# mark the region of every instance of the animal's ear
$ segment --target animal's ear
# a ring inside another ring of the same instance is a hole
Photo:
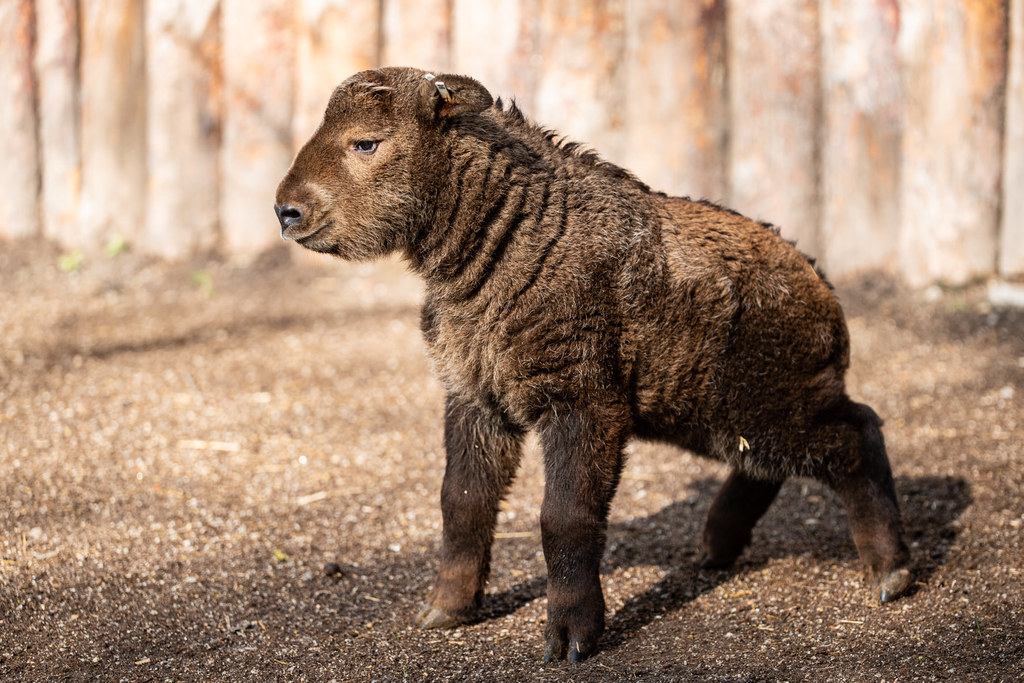
[[[419,86],[420,114],[428,120],[443,121],[462,115],[478,113],[493,105],[492,95],[477,81],[470,77],[458,75],[439,75],[427,74]]]

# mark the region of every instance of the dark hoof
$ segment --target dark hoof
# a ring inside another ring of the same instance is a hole
[[[876,587],[876,595],[881,604],[893,601],[903,595],[909,587],[911,583],[911,578],[910,573],[905,567],[891,572],[880,579]]]
[[[565,638],[561,637],[553,637],[548,640],[544,656],[544,662],[549,663],[565,659],[570,663],[578,663],[583,661],[593,653],[594,647],[585,645],[578,639],[574,638],[567,642]]]
[[[415,623],[420,627],[424,629],[450,629],[465,623],[465,619],[458,615],[451,614],[437,608],[432,605],[426,605],[418,614],[415,619]]]
[[[567,647],[566,641],[562,638],[550,638],[547,643],[543,660],[545,664],[564,659],[566,655]]]
[[[735,558],[723,559],[717,559],[710,557],[706,552],[702,554],[699,565],[701,569],[712,570],[722,570],[730,568],[735,560]]]

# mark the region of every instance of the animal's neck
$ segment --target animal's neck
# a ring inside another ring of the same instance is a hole
[[[455,298],[469,299],[479,293],[498,270],[522,248],[522,232],[541,229],[548,209],[551,179],[536,172],[536,161],[524,157],[520,150],[473,144],[453,150],[451,167],[438,198],[433,223],[410,244],[410,261],[434,289]]]

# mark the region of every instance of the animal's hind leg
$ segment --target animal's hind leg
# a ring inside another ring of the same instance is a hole
[[[702,567],[715,568],[730,566],[750,542],[752,529],[774,500],[783,482],[759,481],[735,469],[730,474],[710,506],[703,535],[704,557]]]
[[[882,602],[887,602],[900,596],[909,587],[911,578],[908,568],[909,553],[903,539],[903,528],[891,470],[881,430],[881,421],[869,407],[851,402],[848,421],[857,431],[860,461],[845,474],[832,476],[831,486],[840,497],[847,511],[853,538],[872,585],[873,595]]]

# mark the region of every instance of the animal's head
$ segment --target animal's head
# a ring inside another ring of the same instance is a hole
[[[446,138],[454,123],[491,107],[492,97],[477,81],[464,76],[431,74],[411,68],[386,68],[354,74],[334,91],[320,126],[299,152],[277,190],[275,208],[284,238],[294,239],[307,248],[349,259],[368,259],[404,248],[417,232],[429,226],[442,175],[450,163]]]

